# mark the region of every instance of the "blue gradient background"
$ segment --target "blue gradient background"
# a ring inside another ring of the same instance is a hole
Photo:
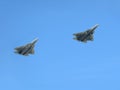
[[[1,41],[0,48],[0,90],[120,90],[120,39],[120,29],[119,31],[120,25],[120,0],[0,0],[0,43]],[[80,32],[85,30],[91,27],[96,24],[100,25],[96,30],[94,36],[94,42],[82,43],[78,42],[72,39],[73,37],[72,33]],[[32,41],[35,37],[39,37],[39,41],[36,45],[35,50],[35,55],[31,55],[27,57],[19,55],[14,53],[14,48],[25,44]]]

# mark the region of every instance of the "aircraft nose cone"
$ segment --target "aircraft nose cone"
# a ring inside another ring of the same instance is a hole
[[[34,39],[32,43],[35,44],[38,40],[38,38]]]
[[[94,25],[92,29],[95,30],[99,25],[100,24],[96,24],[95,27]]]
[[[99,25],[100,24],[96,24],[95,27],[98,27]]]

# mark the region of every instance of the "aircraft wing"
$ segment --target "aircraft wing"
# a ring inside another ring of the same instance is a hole
[[[33,54],[35,53],[34,49],[32,49],[30,53]]]
[[[87,40],[89,40],[93,41],[94,40],[93,35],[92,33],[91,35],[87,37]]]
[[[21,47],[16,47],[15,50],[20,50],[24,48],[26,46],[19,46]]]

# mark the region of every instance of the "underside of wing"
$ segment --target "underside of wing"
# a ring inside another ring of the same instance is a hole
[[[86,39],[81,42],[87,43],[86,42],[88,41]]]
[[[21,55],[28,56],[28,52],[27,54],[23,54]]]
[[[94,39],[92,34],[86,39],[89,40],[93,41],[93,39]]]
[[[35,52],[33,48],[30,52],[30,54],[34,54]]]

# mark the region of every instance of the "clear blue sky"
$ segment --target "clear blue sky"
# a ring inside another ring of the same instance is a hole
[[[120,29],[119,31],[120,25],[120,0],[0,0],[0,61],[0,90],[120,90],[120,39]],[[78,42],[72,39],[73,37],[72,33],[80,32],[85,30],[91,27],[96,24],[100,25],[96,30],[94,36],[94,42],[82,43]],[[39,41],[36,45],[35,50],[35,55],[31,55],[27,57],[19,55],[14,53],[14,48],[25,44],[32,41],[35,37],[39,37]]]

